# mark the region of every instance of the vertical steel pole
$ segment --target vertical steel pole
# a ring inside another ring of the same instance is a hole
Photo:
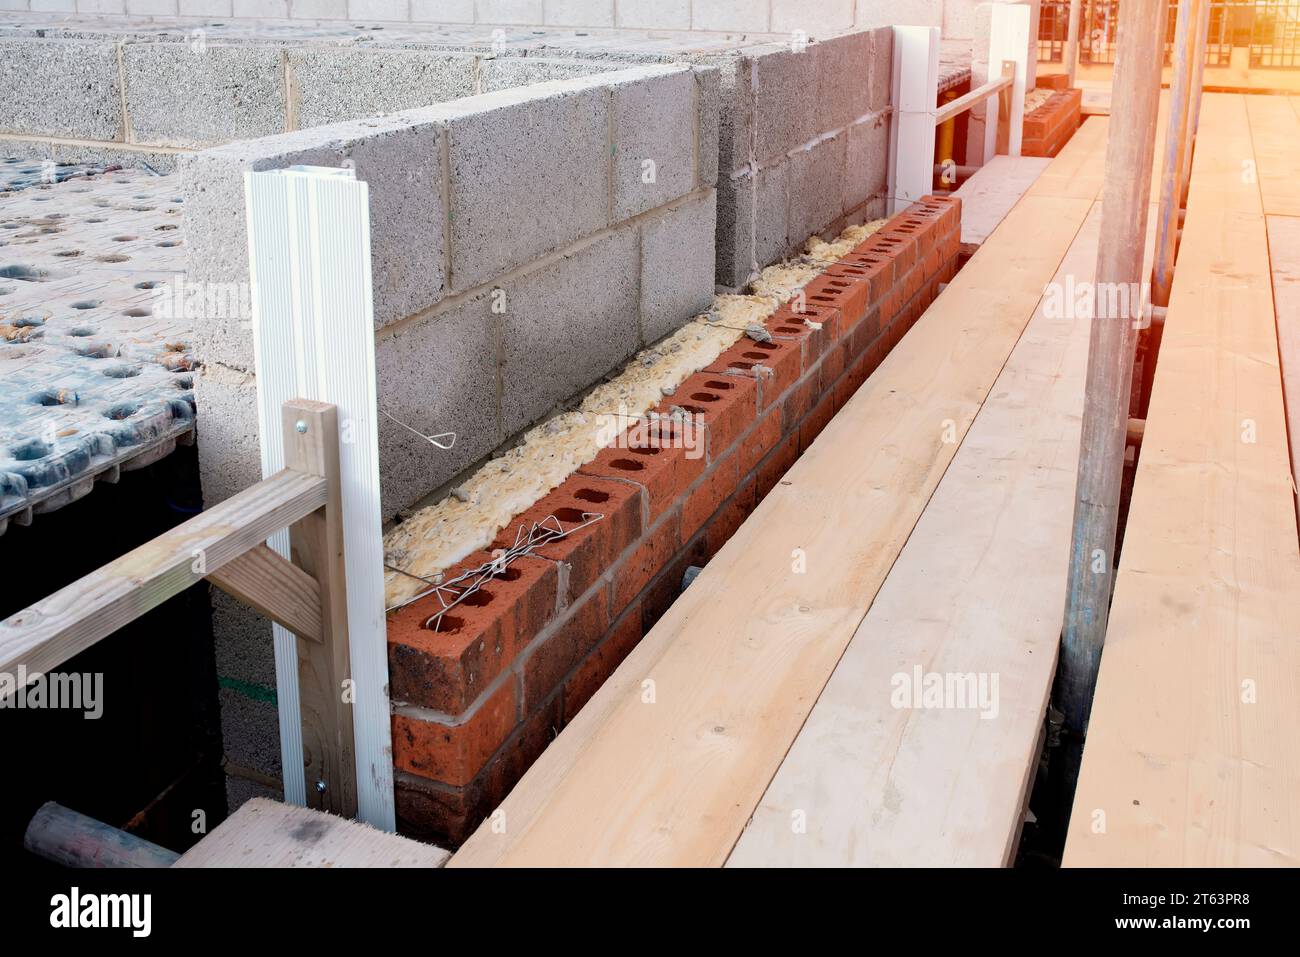
[[[1101,237],[1096,268],[1096,307],[1091,329],[1066,609],[1056,692],[1057,703],[1064,715],[1065,772],[1061,780],[1068,806],[1075,783],[1104,640],[1111,591],[1117,519],[1137,323],[1141,313],[1140,298],[1132,292],[1141,286],[1157,117],[1167,0],[1127,0],[1121,4],[1102,203]]]

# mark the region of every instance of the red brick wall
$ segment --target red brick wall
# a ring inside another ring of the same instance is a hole
[[[493,547],[512,545],[517,526],[554,515],[568,528],[593,511],[603,519],[512,564],[505,574],[445,615],[436,633],[424,624],[442,606],[431,597],[394,612],[388,625],[397,815],[401,832],[453,846],[463,842],[674,601],[687,567],[706,563],[908,330],[958,268],[960,200],[933,196],[913,205],[804,288],[805,313],[792,300],[769,318],[770,343],[743,338],[706,369],[687,378],[657,410],[680,406],[703,423],[703,441],[694,453],[673,439],[669,424],[628,447],[611,446],[502,530]],[[482,551],[448,572],[448,578],[491,558]]]
[[[1077,88],[1059,90],[1046,102],[1026,115],[1023,123],[1022,156],[1055,157],[1081,124],[1081,90]],[[1040,82],[1039,86],[1057,89],[1059,84],[1049,82],[1056,77],[1047,77],[1047,83]]]

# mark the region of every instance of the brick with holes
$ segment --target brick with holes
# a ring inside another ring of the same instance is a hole
[[[560,604],[568,604],[586,592],[641,533],[643,508],[640,489],[625,482],[605,481],[588,473],[572,475],[500,531],[492,544],[493,549],[508,548],[514,544],[521,526],[527,529],[534,523],[558,521],[562,530],[578,529],[563,537],[533,551],[535,557],[555,563],[560,567]]]
[[[628,430],[616,443],[602,450],[593,461],[580,466],[579,474],[631,483],[644,489],[646,500],[645,521],[652,523],[669,508],[680,494],[703,471],[705,460],[702,450],[682,448],[668,437],[656,438],[639,435],[626,438],[634,430]]]
[[[688,376],[672,394],[651,411],[661,415],[669,415],[674,407],[682,409],[691,415],[693,423],[704,427],[707,450],[707,460],[711,462],[724,453],[754,420],[757,412],[758,389],[754,380],[739,376],[728,376],[705,372]]]
[[[846,325],[851,326],[859,321],[867,308],[870,292],[870,279],[864,269],[859,276],[850,268],[840,268],[839,273],[829,270],[811,281],[804,288],[805,300],[811,306],[827,306],[837,309],[843,317]]]
[[[716,374],[749,376],[758,382],[760,408],[770,406],[798,379],[802,371],[802,351],[798,343],[781,339],[761,343],[745,338],[721,354],[706,370]]]
[[[466,600],[443,612],[443,603],[433,596],[422,598],[389,615],[387,630],[391,696],[396,702],[413,704],[459,716],[500,673],[505,670],[526,641],[555,617],[559,574],[553,562],[525,556],[515,561],[501,574],[490,579]],[[447,581],[492,559],[490,552],[480,551],[443,573]]]
[[[802,370],[806,371],[814,366],[825,350],[840,337],[844,324],[843,318],[837,309],[820,306],[810,306],[805,298],[802,302],[793,300],[780,306],[764,324],[769,333],[776,339],[800,342],[802,349]]]

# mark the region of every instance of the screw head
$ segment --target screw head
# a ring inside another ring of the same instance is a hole
[[[324,793],[327,789],[326,783],[322,780],[318,780],[315,785],[316,789],[319,793]]]
[[[301,434],[305,434],[308,430],[308,426],[306,422],[302,420],[298,420],[295,424],[295,430]]]

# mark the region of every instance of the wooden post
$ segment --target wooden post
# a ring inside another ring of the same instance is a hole
[[[1114,547],[1137,325],[1142,303],[1106,294],[1109,289],[1133,293],[1144,279],[1143,264],[1166,19],[1166,0],[1126,0],[1121,6],[1102,206],[1101,234],[1096,271],[1096,307],[1091,329],[1066,607],[1056,691],[1057,705],[1064,714],[1063,740],[1066,767],[1059,781],[1064,790],[1066,815],[1075,783],[1105,635],[1114,563]],[[1113,304],[1128,302],[1129,309],[1111,315]]]
[[[991,5],[990,45],[988,54],[990,75],[997,69],[1004,76],[1010,71],[1013,78],[1012,85],[1000,93],[1006,95],[1007,109],[1000,111],[1005,120],[993,133],[996,152],[1004,152],[1012,157],[1021,155],[1023,131],[1024,102],[1028,77],[1028,62],[1030,11],[1027,5],[1006,3]],[[990,106],[986,114],[986,123],[992,123],[988,116],[997,116],[989,100]],[[990,132],[986,127],[986,138]]]
[[[1161,184],[1152,285],[1152,303],[1157,306],[1168,306],[1174,266],[1179,226],[1179,211],[1182,206],[1183,186],[1190,134],[1189,107],[1195,72],[1194,58],[1198,48],[1201,11],[1207,0],[1183,0],[1178,5],[1173,57],[1173,76],[1171,82],[1161,169]]]
[[[347,817],[357,814],[357,796],[346,582],[337,412],[333,405],[307,400],[292,400],[283,406],[283,448],[286,468],[327,479],[327,503],[289,528],[290,548],[294,564],[317,581],[319,598],[320,642],[298,637],[299,690],[307,805]]]
[[[1075,82],[1076,70],[1078,58],[1078,46],[1080,31],[1081,0],[1070,0],[1068,11],[1067,39],[1064,56],[1068,81],[1066,86],[1073,87]]]

